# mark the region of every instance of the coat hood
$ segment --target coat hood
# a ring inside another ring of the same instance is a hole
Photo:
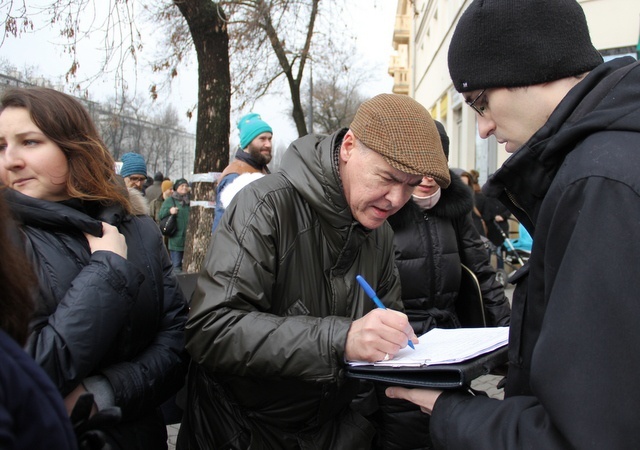
[[[293,142],[284,156],[280,170],[300,194],[312,207],[317,213],[324,226],[329,226],[340,232],[344,232],[353,226],[359,226],[364,229],[353,217],[342,187],[337,165],[337,152],[348,129],[342,129],[328,136],[314,135],[308,135]]]
[[[143,195],[142,192],[134,188],[128,188],[129,198],[132,208],[132,213],[135,215],[149,215],[149,204],[147,200]]]
[[[328,244],[337,258],[334,270],[344,270],[349,267],[352,250],[358,248],[370,234],[371,230],[363,226],[353,217],[344,193],[338,169],[338,152],[344,136],[349,129],[342,129],[328,136],[309,135],[297,140],[292,143],[284,157],[284,161],[281,167],[281,173],[294,187],[299,194],[310,206],[317,216]]]

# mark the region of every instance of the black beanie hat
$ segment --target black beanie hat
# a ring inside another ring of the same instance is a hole
[[[466,92],[495,87],[520,87],[544,83],[588,72],[604,61],[591,42],[585,15],[580,5],[574,0],[474,0],[463,13],[453,34],[448,55],[449,72],[457,92]]]
[[[177,180],[176,180],[173,186],[174,191],[177,191],[178,187],[183,184],[189,184],[187,180],[185,178],[181,178]]]
[[[446,130],[444,126],[440,121],[434,120],[434,122],[438,131],[441,141],[444,153],[447,160],[449,159],[449,150],[450,140],[446,132]]]

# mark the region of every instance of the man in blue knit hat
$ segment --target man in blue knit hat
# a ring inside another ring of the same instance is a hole
[[[220,199],[220,195],[224,189],[237,179],[241,174],[248,173],[257,173],[268,174],[269,172],[267,165],[271,160],[272,140],[272,129],[266,122],[262,120],[260,115],[256,113],[249,113],[241,118],[237,125],[240,137],[240,147],[237,152],[234,159],[224,170],[218,182],[216,190],[216,202],[214,219],[212,232],[215,230],[225,209]]]
[[[142,155],[135,153],[126,153],[121,156],[122,165],[120,173],[124,180],[127,188],[133,188],[144,193],[143,187],[147,177],[146,163]]]

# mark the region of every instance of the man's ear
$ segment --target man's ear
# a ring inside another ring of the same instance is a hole
[[[352,131],[348,130],[343,139],[340,149],[340,161],[347,162],[350,158],[352,154],[356,149],[356,138]]]

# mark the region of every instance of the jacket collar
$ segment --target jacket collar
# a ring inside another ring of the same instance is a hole
[[[248,164],[255,169],[268,174],[269,172],[267,165],[262,164],[258,162],[254,159],[250,153],[246,152],[242,149],[238,149],[236,153],[235,158]]]
[[[334,228],[343,229],[349,228],[354,221],[343,190],[335,157],[347,129],[343,129],[329,136],[308,135],[293,142],[283,159],[281,170],[285,176],[318,214],[322,221],[332,224]]]
[[[35,227],[67,232],[72,229],[98,236],[102,235],[102,221],[115,225],[119,224],[125,216],[122,208],[116,205],[107,207],[98,207],[96,219],[88,215],[81,202],[74,200],[63,202],[54,202],[32,198],[10,188],[4,188],[3,194],[16,220],[22,224]]]

